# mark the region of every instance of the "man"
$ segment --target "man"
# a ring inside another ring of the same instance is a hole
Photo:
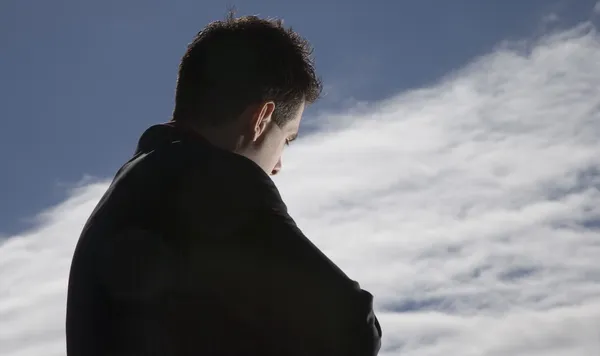
[[[282,169],[282,151],[297,135],[304,107],[318,99],[322,87],[315,74],[309,44],[293,31],[282,26],[281,22],[250,17],[235,18],[230,15],[226,20],[211,23],[194,38],[180,64],[172,122],[151,127],[141,136],[134,157],[122,167],[84,227],[73,258],[69,283],[66,325],[68,355],[328,355],[376,355],[380,347],[381,330],[372,308],[373,297],[343,273],[304,236],[292,219],[270,177]]]

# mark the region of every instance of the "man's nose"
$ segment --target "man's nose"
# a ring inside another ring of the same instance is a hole
[[[271,175],[275,175],[279,173],[279,172],[282,168],[282,162],[281,157],[277,162],[277,163],[273,169],[271,173]]]

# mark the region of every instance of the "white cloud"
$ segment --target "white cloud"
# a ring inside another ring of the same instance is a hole
[[[351,276],[374,294],[384,332],[383,355],[600,355],[600,274],[597,260],[600,253],[600,124],[600,36],[587,25],[543,39],[525,49],[500,48],[430,88],[418,89],[352,112],[321,117],[322,131],[300,140],[286,153],[283,174],[276,179],[294,217],[307,234]],[[95,183],[79,189],[67,201],[47,213],[39,229],[12,237],[0,247],[0,355],[64,355],[63,326],[67,271],[77,235],[107,183]]]
[[[593,10],[595,12],[593,13],[600,14],[600,1],[596,3]]]

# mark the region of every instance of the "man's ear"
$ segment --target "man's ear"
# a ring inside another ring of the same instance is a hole
[[[272,100],[261,104],[257,106],[252,117],[251,123],[252,131],[252,141],[255,142],[264,134],[267,128],[268,123],[272,120],[272,116],[275,109],[275,104]]]

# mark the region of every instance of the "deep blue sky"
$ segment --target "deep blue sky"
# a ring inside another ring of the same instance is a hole
[[[133,150],[139,134],[149,125],[168,120],[171,113],[178,61],[193,35],[210,21],[223,18],[228,4],[236,5],[239,14],[281,17],[313,43],[318,69],[330,94],[312,110],[341,107],[348,98],[372,101],[412,88],[426,85],[491,49],[502,40],[527,38],[544,31],[544,18],[552,13],[559,16],[558,26],[567,26],[590,17],[595,0],[453,0],[355,1],[323,0],[283,1],[101,0],[1,0],[0,8],[0,235],[8,235],[26,228],[28,218],[63,199],[67,187],[81,180],[83,176],[110,177]]]

